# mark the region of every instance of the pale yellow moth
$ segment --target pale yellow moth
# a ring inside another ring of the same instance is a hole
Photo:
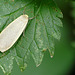
[[[28,15],[22,15],[16,19],[7,26],[0,34],[0,51],[3,52],[4,52],[11,48],[18,39],[26,27],[28,22]]]

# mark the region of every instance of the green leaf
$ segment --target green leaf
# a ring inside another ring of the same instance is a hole
[[[9,69],[9,66],[4,66],[2,65],[6,64],[7,64],[8,61],[4,59],[10,59],[8,65],[13,64],[13,59],[15,59],[21,70],[22,71],[27,67],[27,63],[30,56],[34,59],[36,66],[39,66],[41,64],[44,54],[44,52],[48,49],[50,53],[51,57],[53,57],[54,53],[54,41],[55,39],[60,40],[60,36],[61,36],[59,27],[63,27],[62,24],[61,20],[58,18],[62,18],[63,16],[60,10],[54,2],[53,0],[0,0],[0,12],[1,10],[0,15],[0,32],[10,23],[15,19],[21,15],[23,14],[24,8],[25,10],[25,14],[26,14],[31,18],[35,16],[37,16],[33,19],[28,21],[27,27],[25,31],[25,38],[22,34],[21,36],[12,48],[6,52],[5,53],[6,55],[2,57],[1,57],[0,61],[3,63],[0,63],[1,66],[3,66],[4,67],[1,67],[5,72],[5,73],[9,74],[10,73],[12,69],[12,66],[10,67],[11,69]],[[5,61],[7,62],[4,62]]]
[[[72,1],[71,4],[73,8],[72,14],[75,19],[75,1]]]
[[[6,75],[9,75],[10,74],[13,67],[13,61],[14,57],[13,56],[14,52],[12,51],[6,55],[4,53],[4,57],[2,58],[0,58],[0,66],[3,71]]]
[[[75,26],[75,1],[72,1],[71,4],[73,8],[72,13],[71,13],[73,18],[73,22]],[[75,40],[73,40],[71,44],[75,49]],[[75,35],[75,28],[73,31],[73,35]]]

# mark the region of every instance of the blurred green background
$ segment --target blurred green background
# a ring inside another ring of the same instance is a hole
[[[63,14],[63,16],[64,16],[62,20],[63,24],[63,28],[61,28],[61,40],[59,41],[56,40],[55,45],[55,54],[53,58],[50,58],[49,52],[47,50],[46,52],[43,60],[40,66],[38,67],[36,67],[34,62],[32,58],[30,58],[28,65],[28,66],[24,72],[21,72],[15,61],[14,62],[14,66],[12,72],[12,74],[10,75],[74,75],[72,74],[74,70],[74,58],[75,48],[72,47],[71,44],[72,41],[75,40],[74,38],[75,38],[72,31],[73,31],[74,27],[73,20],[71,13],[72,9],[73,10],[71,6],[71,2],[65,2],[62,0],[54,0],[57,4],[61,10]],[[0,68],[0,75],[4,75],[4,74]]]

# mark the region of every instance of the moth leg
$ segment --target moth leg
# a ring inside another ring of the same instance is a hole
[[[20,45],[21,45],[23,37],[24,39],[25,37],[25,33],[24,35],[25,31],[24,29],[22,34],[23,36],[22,35],[21,40]]]
[[[23,33],[23,37],[25,37],[25,33],[24,35],[25,31],[24,29]]]
[[[39,15],[37,15],[31,18],[27,18],[30,20],[33,19]]]
[[[4,55],[5,57],[5,53],[3,53],[0,57],[1,59]]]

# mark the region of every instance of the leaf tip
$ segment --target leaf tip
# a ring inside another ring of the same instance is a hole
[[[52,58],[53,58],[53,56],[49,56]]]
[[[37,65],[35,66],[38,67],[39,67],[40,64],[39,64]]]
[[[24,66],[20,67],[21,72],[22,72],[26,69],[27,65],[25,62]]]
[[[49,49],[48,48],[50,55],[50,57],[53,58],[54,54],[54,53],[53,49],[52,51]]]

